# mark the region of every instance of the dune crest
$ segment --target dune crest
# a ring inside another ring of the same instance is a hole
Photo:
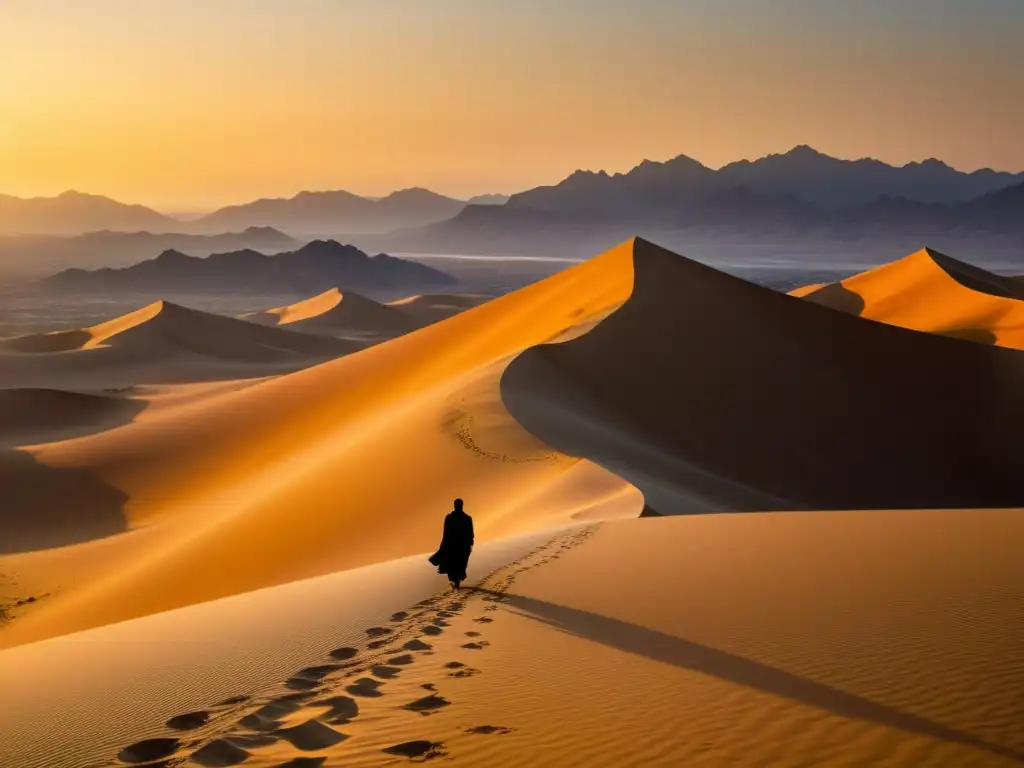
[[[660,513],[751,510],[1018,506],[1024,504],[1024,461],[1015,439],[1024,429],[1017,391],[1024,382],[1024,359],[1014,350],[965,344],[880,323],[870,323],[748,283],[638,239],[627,245],[635,275],[630,299],[588,333],[571,340],[527,349],[507,368],[501,382],[503,401],[513,416],[540,440],[566,453],[587,457],[640,487],[653,510]],[[979,403],[989,418],[979,418]]]
[[[834,283],[802,287],[790,292],[793,296],[860,317],[906,328],[974,342],[1024,350],[1024,286],[1018,281],[991,273],[928,248],[924,248],[904,258]]]
[[[264,325],[283,326],[302,331],[318,333],[340,333],[347,332],[394,335],[414,329],[417,325],[410,316],[354,292],[343,292],[338,288],[333,288],[318,295],[294,304],[241,316],[246,320]]]
[[[271,328],[182,306],[168,301],[159,301],[97,325],[81,329],[0,339],[0,387],[61,388],[89,389],[119,388],[133,384],[239,378],[288,372],[362,349],[362,345],[355,341],[327,338],[280,328]]]
[[[632,282],[628,250],[623,249],[360,353],[213,397],[148,411],[131,423],[108,432],[31,449],[31,459],[52,472],[88,476],[117,493],[92,506],[85,500],[76,510],[84,520],[115,518],[130,535],[112,535],[53,550],[16,553],[0,561],[0,570],[17,571],[28,588],[42,592],[61,584],[60,594],[22,614],[0,635],[0,644],[13,645],[351,567],[377,562],[436,548],[440,522],[455,496],[462,497],[476,521],[479,541],[571,521],[575,513],[600,516],[638,515],[643,501],[624,481],[601,470],[568,477],[580,460],[555,451],[525,430],[505,411],[498,381],[507,363],[524,348],[565,335],[606,315],[628,297]],[[255,333],[289,331],[231,319]],[[2,479],[15,488],[19,479],[13,473]],[[196,563],[217,563],[217,567],[197,569]]]

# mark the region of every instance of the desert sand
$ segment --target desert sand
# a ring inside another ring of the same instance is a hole
[[[554,448],[595,461],[643,490],[648,505],[658,512],[964,506],[1018,506],[1024,504],[1024,458],[1015,446],[1024,422],[1015,382],[1024,380],[1024,358],[1015,350],[972,344],[865,320],[759,287],[638,240],[630,246],[635,283],[628,301],[593,330],[565,343],[530,348],[510,365],[501,382],[503,402],[517,421]]]
[[[295,330],[336,335],[352,334],[390,337],[412,330],[417,325],[410,315],[356,293],[342,291],[336,287],[298,303],[241,316],[247,320],[266,325],[285,326]]]
[[[92,327],[0,339],[0,387],[54,387],[64,389],[119,389],[139,384],[176,383],[249,377],[259,374],[291,372],[362,348],[357,342],[319,337],[276,328],[269,328],[159,300],[136,311]]]
[[[964,340],[1024,350],[1024,286],[1017,280],[1000,276],[932,250],[924,248],[900,260],[831,284],[806,286],[792,291],[791,295],[867,319]]]
[[[619,766],[902,765],[1011,766],[1024,761],[1023,575],[1016,547],[1024,530],[1019,510],[957,511],[929,510],[680,517],[601,523],[481,546],[473,566],[480,588],[457,595],[440,593],[419,559],[411,558],[286,585],[0,652],[0,675],[19,696],[0,699],[0,738],[10,762],[25,768],[125,764],[287,766],[380,766],[439,756],[456,765],[612,765]]]
[[[42,440],[4,454],[0,469],[12,500],[3,518],[1,571],[17,582],[17,597],[47,595],[19,612],[0,637],[0,645],[14,645],[302,578],[408,555],[436,545],[439,518],[457,495],[465,498],[482,540],[536,529],[538,522],[567,521],[599,504],[636,516],[643,505],[639,495],[595,466],[596,482],[580,482],[572,470],[581,460],[551,450],[509,417],[500,400],[498,381],[506,365],[519,351],[595,321],[626,300],[631,286],[629,248],[386,343],[305,370],[156,409],[145,408],[126,423],[90,435],[56,441]],[[256,331],[291,332],[230,319]],[[543,505],[551,498],[565,514]]]
[[[1019,566],[1024,490],[1016,389],[1024,374],[1019,351],[876,322],[747,283],[635,239],[565,272],[379,344],[285,373],[248,343],[265,331],[331,344],[337,340],[232,318],[202,318],[200,357],[247,362],[187,383],[134,379],[125,392],[94,391],[69,375],[30,386],[0,384],[0,476],[8,493],[0,520],[0,688],[0,765],[21,767],[398,765],[440,757],[461,765],[1010,765],[1024,763],[1024,571]],[[141,320],[78,336],[73,349],[2,352],[0,363],[128,349],[152,366],[200,343],[146,324],[195,312],[161,305]],[[468,589],[454,594],[425,561],[455,496],[464,498],[478,530]],[[419,297],[389,305],[433,312],[458,300]],[[309,319],[328,314],[347,300],[340,294],[306,305]],[[1017,301],[974,274],[977,300]]]

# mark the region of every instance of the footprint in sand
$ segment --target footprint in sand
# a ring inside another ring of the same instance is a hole
[[[378,688],[383,684],[378,680],[363,677],[359,679],[353,684],[346,687],[345,691],[352,695],[367,698],[375,698],[384,695]]]
[[[313,706],[327,707],[328,711],[320,718],[333,725],[344,725],[359,715],[359,705],[353,698],[346,696],[336,696],[314,702]]]
[[[342,647],[331,651],[329,655],[333,658],[340,661],[348,660],[354,657],[358,654],[358,650],[356,648],[348,647]]]
[[[405,611],[400,611],[395,613],[390,617],[390,621],[399,622],[405,619],[409,616],[409,613]]]
[[[431,714],[440,709],[450,705],[450,701],[436,694],[419,699],[403,706],[403,709],[416,712],[425,715]]]
[[[371,668],[371,674],[382,679],[391,679],[397,676],[402,671],[400,668],[383,665],[378,665]]]
[[[446,664],[444,668],[451,670],[448,674],[449,677],[460,678],[470,677],[479,674],[479,670],[470,667],[460,662],[454,661]]]
[[[481,635],[481,633],[476,631],[468,631],[464,633],[465,636],[473,638],[482,636]]]
[[[428,651],[432,650],[433,646],[418,639],[413,639],[402,645],[403,649],[413,651]]]
[[[488,725],[482,725],[466,729],[465,733],[472,734],[486,735],[499,734],[506,734],[511,733],[514,729],[508,727]]]
[[[312,719],[299,725],[278,730],[276,735],[292,744],[295,748],[305,751],[315,751],[322,750],[335,745],[348,738],[348,736],[333,729],[315,719]]]
[[[280,719],[295,712],[302,708],[300,704],[290,697],[281,697],[269,702],[255,711],[241,718],[238,722],[240,726],[251,730],[264,732],[276,730],[280,725]]]
[[[341,669],[340,665],[319,665],[321,666],[308,667],[298,671],[290,678],[286,681],[285,685],[289,688],[300,691],[313,689],[318,687],[322,684],[322,679],[331,673]]]
[[[391,658],[386,661],[386,665],[393,665],[402,666],[412,664],[416,658],[411,654],[403,654]]]
[[[498,607],[493,605],[485,608],[484,610],[489,612],[498,610]]]
[[[298,757],[283,763],[278,764],[273,768],[320,768],[326,761],[327,757]]]
[[[241,764],[251,756],[249,752],[226,739],[218,739],[205,745],[190,756],[190,761],[206,768],[220,768],[224,766],[232,766]]]
[[[430,691],[436,691],[436,685],[431,683],[426,683],[419,685],[422,689]]]
[[[490,643],[486,641],[478,641],[464,644],[460,647],[465,649],[474,650],[480,650],[489,645]]]
[[[437,636],[443,633],[443,629],[440,627],[432,625],[428,625],[423,627],[421,631],[426,635]]]
[[[392,630],[386,627],[375,626],[365,630],[366,634],[371,638],[375,638],[390,634]]]
[[[265,747],[278,742],[278,737],[273,733],[255,733],[251,734],[244,734],[232,735],[227,739],[235,745],[244,749]]]
[[[492,623],[495,619],[486,616],[482,616],[475,619],[474,620],[475,623]]]
[[[179,750],[182,745],[177,738],[155,738],[137,742],[122,749],[117,758],[124,763],[133,764],[143,764],[163,759],[169,757]]]
[[[172,730],[183,731],[193,730],[206,724],[210,719],[210,713],[206,711],[197,711],[172,717],[166,721],[165,725]]]
[[[375,640],[368,643],[367,646],[368,649],[375,650],[384,647],[388,645],[392,642],[392,638],[385,638],[383,639]]]
[[[382,752],[391,755],[410,758],[419,758],[423,760],[427,760],[445,755],[444,744],[440,742],[433,742],[425,740],[416,740],[398,744],[383,749]]]

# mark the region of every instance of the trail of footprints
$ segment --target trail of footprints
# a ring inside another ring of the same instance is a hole
[[[350,738],[340,728],[358,718],[363,707],[385,706],[386,685],[406,668],[435,654],[434,643],[478,595],[487,604],[473,622],[485,630],[519,574],[556,559],[595,533],[596,525],[560,536],[488,576],[480,587],[436,595],[391,616],[386,626],[369,627],[363,648],[341,647],[329,652],[327,661],[300,669],[282,683],[285,691],[256,697],[245,695],[234,696],[206,709],[176,715],[165,722],[169,735],[143,740],[124,747],[105,767],[130,765],[139,768],[173,768],[187,764],[213,768],[241,765],[252,756],[252,751],[284,740],[301,752],[323,752]],[[421,739],[388,746],[382,753],[421,762],[448,754],[444,742]],[[453,703],[438,691],[438,683],[423,683],[423,697],[392,706],[428,717]],[[463,661],[449,661],[438,668],[438,678],[466,678],[482,673]],[[490,644],[481,631],[464,631],[465,642],[455,641],[468,656],[485,650]],[[313,768],[324,765],[329,757],[310,755],[280,763],[274,768]],[[511,733],[510,727],[480,724],[463,730],[468,735],[497,735]],[[284,718],[300,723],[285,727]]]

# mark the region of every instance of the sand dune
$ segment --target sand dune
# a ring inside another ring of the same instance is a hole
[[[409,315],[355,293],[348,292],[342,293],[340,289],[334,288],[298,303],[242,316],[246,320],[264,325],[277,326],[286,326],[292,329],[316,333],[339,334],[349,333],[393,336],[413,329],[417,324]]]
[[[129,421],[145,407],[145,403],[121,397],[87,394],[51,389],[0,389],[0,446],[28,445],[54,441],[93,433]]]
[[[422,294],[390,302],[386,305],[400,310],[414,318],[423,324],[433,323],[485,302],[489,297],[473,294]]]
[[[592,266],[610,259],[629,259],[635,275],[630,300],[590,332],[567,342],[528,349],[509,366],[501,381],[502,399],[512,415],[543,442],[569,454],[587,457],[638,486],[656,512],[1024,505],[1024,461],[1016,439],[1024,427],[1017,391],[1024,382],[1024,360],[1016,351],[970,344],[851,317],[734,278],[638,239],[590,262]]]
[[[142,383],[200,380],[286,372],[361,349],[358,343],[254,325],[240,320],[191,309],[160,300],[131,313],[85,329],[22,336],[0,340],[0,387],[110,388]]]
[[[903,327],[975,342],[1024,350],[1024,287],[1017,280],[996,275],[926,248],[900,260],[831,284],[807,286],[790,293],[815,303],[865,318]]]
[[[1012,765],[1024,762],[1023,572],[1018,563],[1024,520],[1019,509],[941,509],[1023,505],[1018,397],[1024,361],[1016,352],[874,322],[754,286],[637,239],[534,285],[355,354],[284,375],[266,375],[281,359],[311,359],[324,338],[159,304],[61,340],[18,341],[0,356],[0,375],[37,360],[90,360],[64,369],[63,392],[32,385],[0,390],[0,623],[0,681],[17,695],[0,696],[0,764],[31,768],[125,765],[373,766],[443,758],[456,765],[637,765]],[[118,396],[79,393],[105,353],[180,372],[197,359],[266,376],[257,380],[136,387]],[[469,574],[479,587],[453,596],[425,561],[455,495],[475,517],[478,543]],[[984,301],[1015,302],[996,282],[928,253],[926,258]],[[883,511],[775,512],[607,521],[613,518],[785,507]],[[291,316],[324,317],[346,302],[340,294],[295,306]]]
[[[10,764],[30,768],[190,760],[198,765],[377,766],[438,757],[453,765],[838,766],[1011,766],[1024,761],[1022,577],[1017,545],[1024,533],[1020,510],[931,510],[712,516],[612,522],[482,546],[473,576],[480,588],[457,597],[430,589],[434,579],[418,557],[327,576],[0,652],[0,674],[20,695],[0,698],[0,740]]]
[[[27,593],[51,593],[53,597],[20,611],[0,637],[0,644],[12,645],[306,577],[394,558],[436,546],[439,520],[459,495],[476,519],[480,540],[532,530],[599,506],[605,514],[638,513],[643,501],[624,482],[595,469],[604,482],[563,484],[578,460],[551,450],[515,423],[501,404],[498,381],[507,363],[524,348],[557,337],[607,314],[627,297],[632,283],[629,259],[611,259],[585,265],[358,354],[232,392],[143,412],[132,423],[95,435],[32,448],[23,454],[51,475],[89,478],[97,487],[74,507],[82,530],[104,529],[107,536],[61,548],[12,554],[0,560],[0,572],[15,574]],[[14,513],[27,538],[44,540],[46,531],[35,530],[30,507],[24,504]],[[235,320],[259,332],[289,333]],[[20,477],[13,471],[2,479],[16,486]],[[561,508],[568,495],[574,505]]]

